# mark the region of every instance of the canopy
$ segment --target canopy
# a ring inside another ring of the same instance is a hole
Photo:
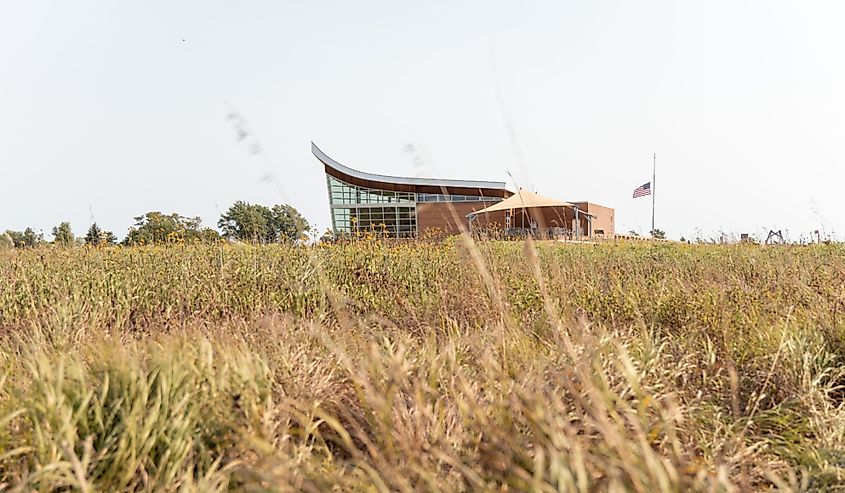
[[[545,207],[570,207],[575,208],[574,204],[559,200],[550,198],[522,189],[510,197],[487,208],[472,212],[470,215],[475,215],[492,212],[505,210],[534,208]]]

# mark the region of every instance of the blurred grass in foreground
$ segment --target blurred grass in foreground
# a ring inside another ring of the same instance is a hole
[[[9,490],[148,491],[328,491],[740,491],[776,488],[786,491],[845,489],[845,250],[841,246],[785,247],[654,245],[469,244],[456,239],[442,244],[369,242],[317,247],[188,246],[86,249],[43,248],[0,252],[0,366],[0,485]]]

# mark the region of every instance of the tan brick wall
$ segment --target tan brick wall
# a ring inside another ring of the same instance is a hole
[[[605,236],[613,236],[615,233],[615,210],[611,208],[594,204],[589,204],[588,212],[595,215],[593,219],[593,231],[600,230],[604,231]]]
[[[417,225],[420,235],[424,234],[426,230],[435,229],[445,233],[459,233],[456,219],[468,228],[468,220],[466,216],[471,212],[483,209],[494,204],[490,202],[452,202],[454,213],[450,210],[449,203],[441,202],[433,202],[431,203],[417,203]],[[504,212],[479,215],[474,224],[478,226],[486,226],[493,223],[504,224]]]
[[[550,207],[546,208],[530,209],[528,214],[523,214],[522,210],[514,210],[511,226],[515,228],[528,228],[532,219],[542,228],[564,228],[570,231],[574,230],[574,212],[571,208]],[[424,235],[426,230],[435,229],[445,233],[455,234],[459,231],[456,225],[455,219],[447,203],[417,203],[417,224],[420,235]],[[615,213],[614,209],[586,202],[575,203],[579,209],[594,215],[593,222],[593,231],[602,230],[605,236],[613,236],[615,232]],[[473,211],[483,209],[493,203],[469,202],[452,202],[455,214],[465,227],[469,225],[466,215]],[[503,228],[505,224],[505,211],[479,215],[474,223],[474,227],[483,227],[495,224]],[[579,218],[581,234],[586,236],[588,229],[588,221],[582,214]]]

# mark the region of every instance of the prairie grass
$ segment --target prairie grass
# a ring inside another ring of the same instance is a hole
[[[439,244],[366,242],[326,246],[185,246],[118,248],[43,248],[0,251],[0,488],[12,491],[640,491],[845,491],[845,248],[838,245],[765,248],[743,245],[480,243],[457,238]]]

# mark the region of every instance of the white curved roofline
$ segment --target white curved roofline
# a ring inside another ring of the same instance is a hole
[[[356,170],[339,163],[328,156],[312,142],[311,144],[312,152],[319,161],[339,172],[358,179],[386,183],[392,183],[408,185],[449,187],[496,189],[507,190],[505,182],[480,181],[470,180],[460,180],[421,178],[398,177],[368,173]]]

